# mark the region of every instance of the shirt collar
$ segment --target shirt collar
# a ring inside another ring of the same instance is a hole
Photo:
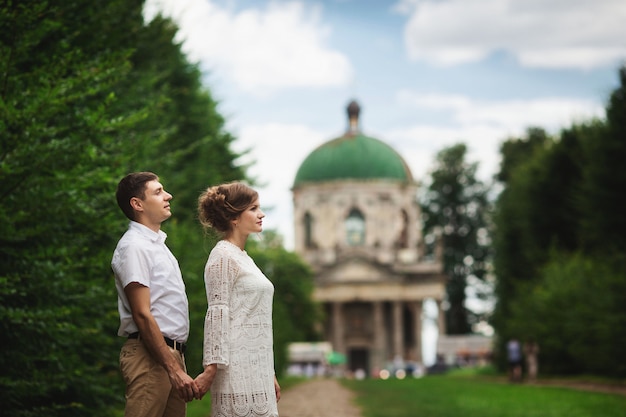
[[[164,243],[167,237],[167,234],[161,230],[155,232],[146,226],[140,223],[134,221],[130,221],[129,228],[134,230],[138,232],[153,242]]]

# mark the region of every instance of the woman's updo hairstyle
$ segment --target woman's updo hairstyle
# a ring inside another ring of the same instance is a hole
[[[249,208],[258,197],[258,193],[246,184],[239,182],[229,183],[210,187],[201,194],[198,200],[198,217],[201,224],[205,227],[212,228],[221,233],[226,233],[230,231],[232,227],[232,220],[236,219],[248,208]]]

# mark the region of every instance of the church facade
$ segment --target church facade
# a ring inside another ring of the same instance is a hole
[[[417,200],[418,185],[404,159],[392,148],[380,140],[364,135],[359,128],[360,105],[353,101],[348,106],[348,128],[345,134],[323,144],[308,155],[299,168],[292,187],[294,208],[294,247],[296,252],[312,266],[315,276],[315,298],[323,307],[325,313],[324,336],[334,351],[344,355],[347,360],[344,366],[349,371],[361,370],[374,375],[394,360],[422,364],[422,314],[424,300],[434,299],[440,308],[445,295],[445,279],[440,253],[426,257],[421,233],[420,210]],[[438,322],[440,335],[445,333],[443,317],[440,313]]]

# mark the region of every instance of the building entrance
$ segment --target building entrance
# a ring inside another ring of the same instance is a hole
[[[349,349],[349,360],[348,364],[351,372],[354,372],[360,369],[364,371],[366,375],[369,375],[369,350],[362,348]]]

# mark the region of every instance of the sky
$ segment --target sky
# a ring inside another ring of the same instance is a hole
[[[267,216],[263,227],[279,231],[288,249],[293,248],[293,225],[291,187],[300,164],[318,146],[343,134],[348,127],[346,107],[352,99],[361,106],[360,127],[364,134],[385,141],[404,157],[415,179],[426,184],[438,151],[462,142],[468,146],[468,161],[479,163],[479,177],[489,183],[499,168],[499,145],[508,138],[522,136],[529,127],[541,127],[555,135],[562,128],[603,116],[609,94],[618,86],[618,70],[626,61],[626,2],[619,0],[314,0],[299,1],[233,0],[147,0],[144,15],[148,21],[158,12],[173,19],[179,26],[178,39],[188,58],[202,68],[205,82],[226,121],[226,129],[237,138],[232,147],[236,151],[250,151],[238,162],[253,163],[248,173],[259,182],[260,202]]]
[[[173,19],[179,25],[178,40],[190,61],[198,64],[204,74],[204,80],[226,121],[226,130],[237,138],[232,149],[238,152],[249,151],[238,162],[252,164],[248,173],[259,182],[260,203],[266,214],[263,228],[276,230],[283,236],[286,248],[293,249],[293,223],[291,186],[301,163],[316,147],[343,134],[348,126],[346,107],[352,99],[361,106],[360,127],[364,134],[384,141],[403,156],[417,181],[427,183],[438,152],[457,143],[467,144],[469,162],[479,163],[478,177],[489,184],[499,168],[499,147],[505,139],[522,137],[529,127],[540,127],[555,135],[563,128],[602,117],[610,93],[619,86],[618,70],[626,61],[626,0],[318,0],[294,1],[272,0],[147,0],[143,14],[148,21],[158,12]],[[432,307],[426,309],[425,338],[432,340],[436,329],[432,323]],[[433,344],[423,347],[430,363],[434,358]]]

